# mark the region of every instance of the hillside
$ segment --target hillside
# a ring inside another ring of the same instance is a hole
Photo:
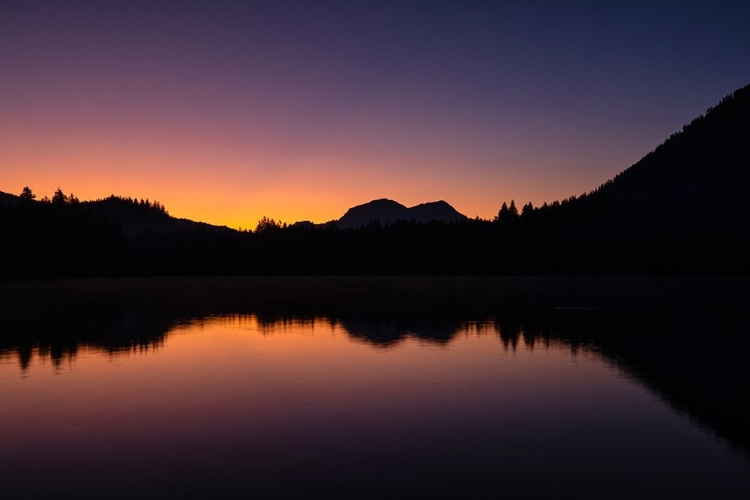
[[[79,212],[83,212],[93,216],[102,217],[115,222],[126,239],[133,239],[147,233],[190,233],[207,232],[222,233],[234,231],[225,226],[218,226],[170,216],[164,207],[157,202],[140,201],[113,195],[104,199],[88,201],[83,201],[68,199],[67,206]],[[11,207],[18,206],[21,200],[19,196],[0,191],[0,205]],[[38,211],[54,204],[33,200],[30,205],[37,208],[36,212],[25,212],[26,215],[32,214],[43,215],[44,211]]]
[[[522,272],[532,274],[552,274],[564,272],[576,274],[618,273],[635,274],[742,274],[750,272],[750,206],[745,202],[750,173],[750,86],[745,86],[723,99],[720,103],[692,121],[632,166],[590,193],[530,209],[524,208],[520,215],[501,210],[496,221],[498,232],[494,237],[499,244],[492,260],[507,262],[493,267],[500,272]]]
[[[622,210],[638,207],[669,213],[693,214],[709,211],[716,215],[727,216],[750,213],[746,200],[748,184],[750,180],[750,84],[725,97],[720,103],[692,121],[635,164],[590,194],[594,199]]]
[[[135,238],[144,233],[198,233],[202,232],[217,233],[233,232],[233,230],[225,226],[217,226],[202,222],[198,222],[182,218],[176,218],[169,215],[162,205],[157,204],[143,204],[113,195],[101,200],[82,202],[81,205],[87,207],[96,213],[103,214],[116,219],[120,226],[124,237],[128,239]]]

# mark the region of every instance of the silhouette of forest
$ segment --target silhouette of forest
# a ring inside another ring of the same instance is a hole
[[[360,228],[339,228],[334,224],[286,224],[264,217],[254,230],[238,231],[171,217],[161,203],[114,196],[101,200],[83,201],[58,189],[50,199],[37,200],[29,187],[17,196],[0,196],[1,278],[184,275],[519,274],[746,274],[750,269],[750,213],[745,194],[750,178],[750,84],[730,95],[675,134],[633,166],[590,193],[535,207],[528,202],[519,209],[514,200],[503,202],[494,220],[470,219],[449,223],[438,221],[423,223],[401,220],[389,225],[374,221]]]

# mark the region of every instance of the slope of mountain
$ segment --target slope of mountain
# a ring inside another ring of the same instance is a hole
[[[507,272],[500,263],[496,269],[505,273],[519,269],[531,273],[554,273],[567,272],[577,274],[616,273],[645,274],[750,274],[750,262],[746,257],[750,249],[750,204],[746,203],[750,174],[750,86],[746,86],[726,97],[718,105],[692,121],[635,164],[592,192],[531,210],[525,210],[521,217],[500,213],[497,219],[500,237],[515,241],[521,248],[499,247],[494,255],[495,261],[512,263]]]
[[[750,178],[750,84],[725,97],[718,105],[692,121],[635,164],[589,195],[597,200],[625,212],[633,208],[656,210],[661,213],[678,213],[683,214],[711,212],[716,215],[750,214],[749,205],[745,202]]]
[[[423,223],[433,221],[456,222],[463,220],[465,216],[454,209],[451,205],[444,201],[431,202],[422,204],[409,208],[395,201],[383,198],[350,208],[337,222],[338,228],[356,228],[365,226],[374,221],[378,221],[382,224],[392,224],[399,220],[412,221]]]

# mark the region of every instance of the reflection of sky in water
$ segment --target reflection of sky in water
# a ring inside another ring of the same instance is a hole
[[[4,481],[11,492],[27,491],[34,494],[61,492],[131,496],[137,488],[155,493],[335,494],[468,494],[554,495],[562,490],[586,496],[688,495],[748,493],[749,464],[599,356],[595,351],[516,332],[504,333],[492,324],[462,324],[451,339],[439,331],[433,340],[409,334],[410,328],[358,323],[350,332],[342,322],[317,319],[264,322],[253,316],[232,316],[199,320],[174,327],[166,337],[115,349],[94,343],[84,345],[52,362],[49,350],[35,350],[27,367],[20,369],[17,355],[5,352],[0,360],[0,467],[16,472]]]

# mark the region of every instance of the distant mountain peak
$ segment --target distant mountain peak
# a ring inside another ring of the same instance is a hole
[[[398,207],[406,209],[407,207],[393,200],[386,198],[379,198],[381,199],[376,199],[366,203],[350,208],[349,210],[357,209],[361,207],[370,207],[377,206],[384,207],[382,206],[394,207]]]
[[[410,208],[424,207],[422,206],[437,207],[452,207],[450,204],[443,200],[439,200],[437,201],[427,202],[419,204]]]
[[[381,198],[350,208],[337,222],[337,226],[341,228],[353,228],[362,227],[376,221],[382,224],[392,224],[399,220],[412,221],[423,223],[432,221],[457,222],[466,219],[464,215],[455,210],[452,206],[443,200],[423,203],[410,208],[395,201],[387,198]]]

